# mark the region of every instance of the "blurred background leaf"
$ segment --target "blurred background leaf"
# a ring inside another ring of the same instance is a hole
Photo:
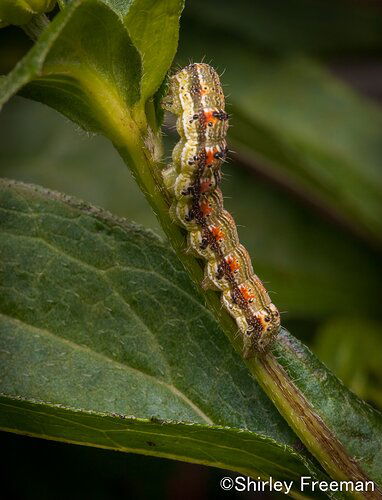
[[[182,65],[191,58],[197,60],[207,56],[219,70],[225,70],[223,80],[229,90],[229,102],[234,118],[231,136],[233,145],[244,153],[251,168],[260,170],[277,183],[293,189],[301,198],[306,199],[375,245],[381,247],[382,239],[382,173],[379,160],[382,156],[382,112],[331,76],[318,62],[300,54],[304,49],[304,44],[290,48],[269,47],[266,51],[254,41],[244,22],[240,32],[238,28],[229,37],[200,9],[194,8],[187,18],[187,24],[181,32],[180,59]],[[242,2],[241,15],[248,22],[257,23],[256,12],[251,3]],[[219,11],[219,1],[213,0],[209,6]]]
[[[382,324],[361,316],[338,317],[325,323],[319,328],[316,340],[316,352],[319,358],[332,370],[337,374],[344,384],[364,399],[373,401],[382,408],[382,369],[380,352]]]
[[[270,49],[285,52],[297,50],[306,52],[323,53],[374,50],[382,48],[382,34],[380,28],[382,17],[381,11],[370,2],[358,2],[351,0],[285,0],[239,0],[235,3],[223,1],[213,0],[206,3],[201,0],[195,0],[189,3],[186,13],[189,18],[208,19],[210,24],[222,29],[231,36],[240,35],[252,42],[255,46],[261,49]]]
[[[125,166],[113,146],[104,137],[87,134],[47,106],[20,98],[16,98],[5,106],[0,116],[1,137],[0,162],[2,176],[31,182],[88,200],[119,215],[126,215],[130,219],[160,231],[157,221],[140,190],[131,177],[130,171]]]

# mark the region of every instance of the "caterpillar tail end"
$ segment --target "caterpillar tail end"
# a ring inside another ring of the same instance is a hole
[[[252,332],[245,332],[243,340],[243,359],[250,359],[256,355],[260,356],[265,355],[270,351],[277,337],[280,330],[279,324],[274,330],[262,332],[260,335]]]

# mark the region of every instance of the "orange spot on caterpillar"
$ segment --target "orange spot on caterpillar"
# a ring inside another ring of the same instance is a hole
[[[212,186],[212,183],[210,179],[202,179],[200,183],[200,192],[203,193],[209,192]]]
[[[225,260],[229,267],[231,271],[231,272],[235,272],[239,270],[241,266],[240,265],[239,261],[235,258],[233,257],[229,257],[225,259]]]
[[[211,232],[217,241],[223,240],[224,238],[224,232],[218,227],[214,226],[211,228]]]
[[[255,297],[255,295],[251,289],[246,287],[247,286],[240,286],[239,288],[242,295],[245,300],[249,302],[252,302]]]
[[[204,111],[203,113],[205,122],[210,125],[214,125],[220,119],[216,116],[214,111]]]
[[[212,212],[212,208],[210,204],[207,200],[205,200],[200,203],[200,209],[202,213],[205,217],[210,215]]]
[[[216,148],[214,148],[207,151],[206,149],[206,162],[207,166],[211,166],[214,164],[215,160],[215,154],[218,152]]]

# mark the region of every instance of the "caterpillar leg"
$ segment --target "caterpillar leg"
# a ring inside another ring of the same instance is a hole
[[[162,171],[162,175],[164,184],[167,190],[173,195],[174,195],[174,187],[178,174],[176,170],[176,168],[172,163],[171,165],[163,170]]]

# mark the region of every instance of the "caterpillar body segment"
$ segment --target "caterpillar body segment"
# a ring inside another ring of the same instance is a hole
[[[216,259],[208,260],[205,269],[205,275],[202,284],[203,287],[207,289],[209,288],[222,291],[234,289],[239,284],[247,280],[253,273],[252,264],[249,255],[244,246],[240,244],[221,259]]]
[[[198,182],[194,182],[192,175],[181,173],[176,176],[174,183],[170,188],[176,198],[179,199],[186,197],[190,199],[195,198],[195,194],[200,195],[212,192],[220,185],[221,178],[221,174],[220,170],[214,171],[210,169],[204,172],[202,176],[198,180]]]
[[[220,291],[223,306],[236,321],[238,327],[243,336],[244,356],[248,357],[257,352],[267,351],[280,329],[280,316],[261,281],[254,273],[250,257],[246,249],[240,244],[234,218],[224,209],[222,193],[220,189],[221,168],[228,151],[225,137],[228,129],[228,115],[225,111],[224,96],[217,73],[211,66],[203,63],[189,65],[171,77],[168,92],[162,101],[162,107],[178,116],[177,127],[180,139],[173,151],[172,164],[163,171],[164,184],[173,198],[170,214],[173,221],[188,231],[188,251],[205,261],[205,273],[202,286]]]
[[[200,225],[194,216],[192,205],[192,200],[186,199],[182,199],[172,204],[170,208],[170,214],[174,221],[189,231],[200,230]],[[223,196],[220,188],[217,188],[207,195],[201,196],[198,204],[198,208],[208,224],[212,224],[217,221],[219,215],[223,210]]]
[[[172,156],[173,163],[178,172],[190,175],[194,175],[200,162],[205,162],[206,171],[208,169],[215,171],[221,168],[222,163],[225,159],[227,155],[227,145],[225,140],[214,141],[206,142],[201,148],[199,144],[184,139],[181,139],[174,148]]]
[[[254,311],[260,311],[260,310],[270,306],[272,302],[264,286],[256,275],[252,275],[250,278],[238,286],[238,290],[226,290],[223,292],[222,301],[227,310],[235,311],[235,314],[239,314],[241,309],[246,306]]]
[[[190,231],[188,237],[189,245],[194,254],[203,258],[208,261],[214,261],[216,258],[216,250],[215,246],[218,246],[222,254],[226,255],[227,254],[235,249],[239,243],[239,240],[235,223],[230,213],[223,209],[219,216],[208,219],[206,229],[201,231],[199,227]]]

